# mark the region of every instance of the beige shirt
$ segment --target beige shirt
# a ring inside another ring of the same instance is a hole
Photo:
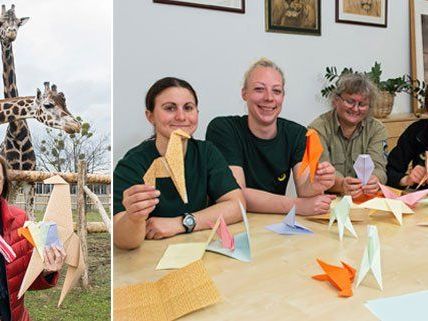
[[[336,112],[333,110],[323,114],[313,121],[308,127],[317,130],[324,148],[320,161],[328,161],[336,168],[336,176],[341,177],[356,177],[353,165],[357,158],[361,154],[369,154],[374,162],[375,168],[372,175],[376,175],[381,183],[385,185],[387,178],[386,173],[387,155],[386,157],[387,142],[387,133],[383,124],[378,120],[370,116],[363,120],[350,139],[344,138]]]

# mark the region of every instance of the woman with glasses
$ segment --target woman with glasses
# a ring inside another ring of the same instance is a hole
[[[387,179],[386,172],[386,143],[387,135],[386,130],[382,123],[370,116],[370,107],[376,97],[378,89],[364,74],[356,73],[341,75],[336,90],[332,94],[332,110],[323,114],[313,121],[309,127],[315,129],[319,134],[324,150],[321,160],[330,162],[336,169],[335,185],[328,191],[350,195],[355,199],[363,195],[374,195],[379,189],[378,182],[385,184]],[[372,175],[366,185],[362,185],[361,181],[356,176],[353,165],[360,154],[369,154],[373,160],[374,168]]]
[[[309,175],[297,175],[306,146],[306,128],[292,121],[279,117],[285,96],[285,83],[282,70],[272,61],[265,59],[260,59],[249,68],[244,77],[244,83],[240,94],[248,107],[248,115],[218,117],[211,121],[207,129],[206,139],[214,143],[222,152],[243,192],[247,203],[247,209],[252,212],[263,213],[287,213],[295,206],[297,214],[310,215],[328,213],[334,195],[325,195],[324,191],[330,188],[334,183],[334,167],[327,162],[322,162],[318,165],[314,181],[310,182]],[[286,189],[292,169],[298,198],[286,196]]]

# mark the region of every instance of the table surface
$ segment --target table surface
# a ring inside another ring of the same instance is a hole
[[[336,224],[328,231],[327,224],[310,221],[303,217],[297,215],[297,222],[315,231],[313,235],[295,235],[289,236],[279,235],[265,229],[266,225],[280,222],[284,216],[265,214],[248,214],[252,246],[252,262],[246,263],[215,253],[207,251],[204,255],[203,262],[222,296],[222,302],[185,316],[179,320],[315,320],[344,321],[379,320],[363,305],[366,301],[383,297],[394,296],[428,289],[428,226],[416,226],[419,221],[428,221],[428,205],[419,205],[414,215],[405,215],[401,227],[390,212],[378,212],[369,217],[363,222],[355,222],[354,226],[359,238],[355,240],[346,230],[344,240],[340,243]],[[171,271],[156,271],[155,267],[169,244],[206,241],[210,231],[202,231],[158,241],[145,241],[140,248],[132,251],[114,250],[114,288],[127,285],[157,280]],[[380,238],[383,290],[378,289],[377,284],[370,272],[360,286],[354,290],[354,295],[349,298],[338,297],[338,291],[327,282],[316,281],[310,276],[323,273],[315,260],[319,258],[330,264],[340,265],[340,259],[358,269],[367,241],[367,224],[377,225]],[[243,223],[230,226],[231,232],[235,234],[244,230]],[[351,211],[365,211],[368,215],[368,210],[355,209]]]

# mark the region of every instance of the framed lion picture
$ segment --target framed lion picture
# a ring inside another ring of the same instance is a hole
[[[370,26],[383,27],[387,28],[387,8],[388,0],[336,0],[336,22],[358,24]]]
[[[321,0],[265,0],[265,11],[266,31],[271,32],[293,33],[319,35],[321,34]]]

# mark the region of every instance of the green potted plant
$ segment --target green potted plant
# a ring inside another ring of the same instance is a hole
[[[380,63],[376,62],[369,72],[364,72],[380,90],[380,94],[374,106],[372,106],[373,116],[379,118],[383,118],[387,116],[391,113],[395,95],[402,92],[406,93],[417,99],[422,109],[425,108],[425,99],[427,86],[425,82],[423,81],[412,79],[409,75],[405,75],[396,78],[392,78],[382,81],[381,76],[382,72]],[[322,89],[321,93],[323,97],[329,97],[331,93],[335,90],[337,82],[340,76],[347,73],[356,73],[352,68],[344,68],[339,75],[335,66],[327,68],[324,76],[328,82],[327,86]]]

